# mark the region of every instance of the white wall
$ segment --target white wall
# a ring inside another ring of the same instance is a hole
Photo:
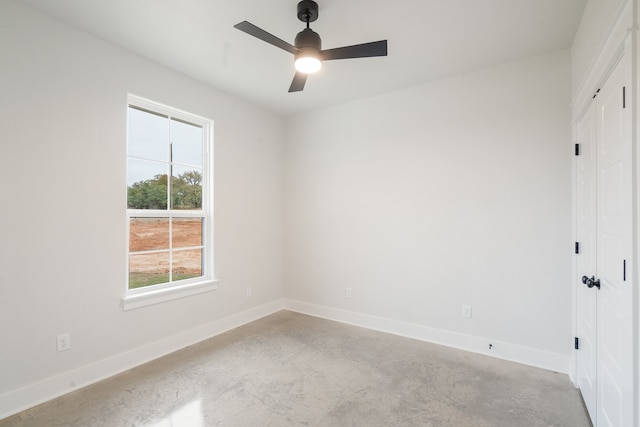
[[[145,357],[153,357],[159,348],[170,349],[172,343],[154,344],[252,309],[277,301],[281,305],[283,270],[283,119],[142,58],[105,43],[7,0],[0,2],[0,194],[0,394],[0,418],[28,400],[47,397],[29,393],[48,384],[55,395],[57,386],[45,382],[60,375],[70,390],[93,375],[85,370],[81,380],[65,373],[110,359],[115,370],[128,362],[115,356],[147,345]],[[215,263],[220,286],[217,291],[126,312],[119,308],[125,285],[125,210],[126,206],[125,153],[127,92],[213,119],[215,131]],[[56,353],[56,334],[71,332],[71,350]],[[253,297],[246,297],[246,286],[253,286]]]
[[[285,159],[285,291],[292,304],[317,313],[353,312],[351,319],[383,318],[411,335],[414,328],[445,332],[443,342],[452,343],[462,336],[462,347],[484,352],[488,342],[556,356],[556,368],[567,372],[571,347],[571,240],[570,55],[566,50],[340,106],[296,116],[287,120]],[[473,305],[473,319],[461,318],[461,304]],[[352,288],[353,298],[345,298],[346,287]]]

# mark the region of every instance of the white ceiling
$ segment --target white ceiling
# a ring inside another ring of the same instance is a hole
[[[552,51],[570,48],[587,0],[319,0],[319,19],[310,27],[321,35],[324,49],[384,39],[388,40],[389,57],[327,61],[318,74],[310,76],[303,92],[287,93],[294,72],[292,55],[233,28],[236,23],[246,20],[290,43],[304,26],[296,17],[296,0],[17,0],[65,22],[215,87],[282,114],[287,115],[372,96]]]

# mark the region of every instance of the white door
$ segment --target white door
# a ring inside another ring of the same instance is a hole
[[[628,64],[623,58],[600,91],[588,113],[578,126],[578,134],[582,147],[578,170],[578,232],[582,248],[578,263],[578,270],[589,288],[581,283],[578,292],[578,331],[581,342],[578,358],[578,382],[595,427],[616,427],[633,426],[633,390],[632,283],[630,275],[631,235],[631,124],[629,74]],[[595,130],[588,122],[595,115]]]
[[[598,426],[616,427],[631,426],[633,421],[633,382],[632,283],[629,272],[632,241],[631,236],[631,182],[631,120],[630,101],[626,95],[631,93],[628,83],[630,74],[627,63],[624,58],[616,67],[596,99],[598,107],[597,169],[598,173],[597,230],[597,257],[595,277],[600,280],[597,308],[597,405],[598,409],[597,418]]]
[[[584,276],[589,277],[596,271],[596,219],[597,173],[596,169],[597,107],[595,101],[577,126],[578,140],[580,144],[580,154],[578,161],[577,196],[578,200],[577,215],[577,237],[579,244],[579,253],[577,267],[577,272],[580,278]],[[577,333],[580,350],[577,355],[578,382],[585,404],[594,423],[597,415],[596,410],[596,364],[597,328],[596,324],[597,302],[597,293],[586,286],[580,285],[577,290]]]

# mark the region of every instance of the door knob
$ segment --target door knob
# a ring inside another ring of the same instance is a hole
[[[583,276],[582,279],[582,283],[586,285],[590,288],[597,287],[595,288],[600,289],[600,281],[599,279],[595,279],[595,275],[590,278],[586,277],[588,276]]]

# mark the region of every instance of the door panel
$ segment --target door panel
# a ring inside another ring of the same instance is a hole
[[[620,352],[625,350],[625,345],[619,334],[604,334],[598,338],[599,351],[603,354],[598,354],[598,357],[605,357],[609,362],[607,368],[614,369],[619,372],[623,367],[621,366],[617,356]],[[615,298],[608,298],[600,298],[599,305],[601,308],[601,315],[598,319],[601,325],[603,331],[613,330],[614,331],[624,329],[623,323],[624,319],[617,310]]]
[[[623,409],[620,404],[623,400],[622,390],[617,385],[615,377],[606,366],[598,379],[600,383],[599,388],[600,392],[598,396],[599,416],[596,426],[600,427],[604,426],[609,427],[622,426],[621,421],[623,417]]]
[[[601,281],[601,289],[602,293],[612,292],[618,294],[623,290],[616,286],[617,279],[621,279],[622,275],[622,263],[618,261],[623,259],[623,249],[624,243],[619,235],[614,235],[601,233],[600,240],[598,243],[602,245],[602,253],[609,255],[600,262],[600,267],[598,271],[598,276]],[[620,294],[618,297],[622,297]]]
[[[597,426],[631,426],[633,421],[633,377],[632,294],[631,281],[623,282],[623,263],[631,254],[631,119],[630,108],[623,108],[623,92],[629,81],[627,63],[623,58],[602,88],[596,102],[599,107],[599,117],[597,141],[597,217],[596,230],[597,238],[596,277],[600,278],[601,288],[597,293],[597,389]]]
[[[602,183],[601,187],[601,191],[598,195],[602,202],[601,216],[602,215],[607,218],[623,214],[622,209],[621,179],[622,171],[621,172],[622,165],[619,163],[608,166],[606,169],[601,170],[601,179]]]
[[[577,200],[578,210],[577,233],[580,245],[580,252],[577,258],[577,267],[578,277],[586,276],[591,277],[596,268],[596,165],[596,141],[597,109],[594,102],[577,126],[577,134],[581,153],[578,159],[578,189]],[[596,356],[597,337],[596,332],[597,294],[580,283],[577,289],[577,333],[580,340],[580,350],[577,356],[577,373],[578,385],[592,420],[596,419],[597,412],[596,405]]]

